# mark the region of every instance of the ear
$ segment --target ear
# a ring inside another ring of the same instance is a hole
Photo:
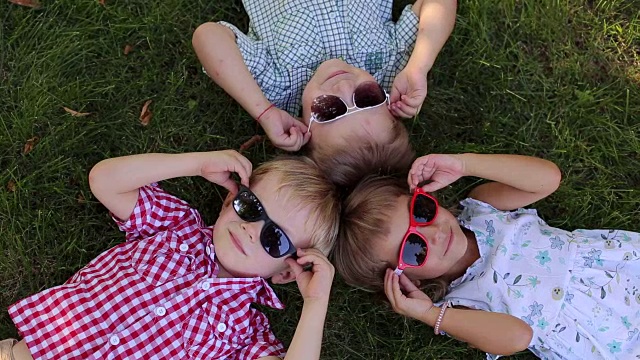
[[[289,267],[287,266],[288,267],[284,270],[276,274],[271,277],[271,282],[275,284],[285,284],[294,281],[296,278],[294,271]]]

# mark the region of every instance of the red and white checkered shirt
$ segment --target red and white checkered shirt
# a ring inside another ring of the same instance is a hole
[[[109,249],[93,260],[64,284],[41,292],[16,303],[9,308],[9,313],[35,359],[254,359],[267,356],[285,356],[284,348],[271,331],[266,316],[252,307],[252,302],[280,309],[284,307],[266,281],[261,278],[217,278],[218,266],[215,262],[212,241],[212,228],[203,226],[200,215],[185,202],[165,192],[154,184],[140,189],[138,201],[130,218],[125,222],[117,221],[120,229],[126,232],[126,242]]]

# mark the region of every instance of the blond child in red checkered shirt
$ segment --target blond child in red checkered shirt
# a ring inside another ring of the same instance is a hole
[[[334,268],[325,257],[337,236],[340,207],[336,190],[312,161],[303,157],[278,159],[265,163],[253,172],[251,162],[235,151],[175,154],[143,154],[103,160],[93,168],[89,177],[92,192],[110,211],[120,229],[126,233],[126,241],[102,253],[65,283],[19,301],[8,310],[23,339],[16,344],[12,339],[0,342],[0,359],[281,359],[318,359]],[[185,202],[163,191],[155,182],[177,177],[199,175],[230,190],[214,227],[204,225],[198,212]],[[266,317],[251,305],[256,303],[279,309],[284,307],[265,279],[270,278],[274,284],[296,281],[304,300],[301,316],[288,353],[272,332]],[[241,180],[239,185],[230,176],[236,172]]]

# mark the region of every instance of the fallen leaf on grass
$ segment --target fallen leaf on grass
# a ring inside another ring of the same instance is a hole
[[[99,4],[103,6],[105,6],[105,0],[98,0]]]
[[[15,192],[16,190],[16,185],[15,181],[11,180],[7,183],[7,190],[10,192]]]
[[[91,114],[90,112],[79,112],[63,106],[63,109],[72,116],[75,117],[82,117],[87,116]]]
[[[133,46],[132,45],[126,44],[123,51],[124,55],[128,55],[133,49]]]
[[[263,140],[263,136],[261,135],[254,135],[247,141],[240,146],[239,151],[243,151],[248,149],[252,147]]]
[[[141,123],[143,126],[147,126],[149,123],[153,115],[149,108],[149,107],[152,102],[152,100],[147,100],[143,106],[141,112],[139,119]]]
[[[38,9],[42,8],[42,6],[39,1],[35,0],[10,0],[8,1],[14,4],[33,8],[34,9]]]
[[[28,139],[24,146],[23,153],[25,155],[26,155],[32,151],[36,143],[39,139],[38,137],[33,137],[29,139]]]
[[[77,196],[77,203],[80,204],[84,204],[86,201],[82,193],[79,193]]]

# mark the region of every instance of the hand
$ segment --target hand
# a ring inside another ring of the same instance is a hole
[[[430,154],[416,159],[412,165],[411,169],[408,176],[408,183],[411,190],[415,189],[419,183],[428,180],[432,181],[421,188],[427,192],[432,192],[440,189],[456,181],[464,175],[465,164],[458,155],[440,154]]]
[[[285,260],[293,271],[296,277],[296,281],[300,291],[305,301],[312,300],[319,300],[328,302],[331,288],[335,271],[333,266],[323,254],[318,249],[297,249],[298,259],[288,258]],[[303,266],[307,264],[312,264],[311,271],[304,271]]]
[[[408,118],[415,116],[419,112],[423,102],[427,94],[427,79],[425,74],[417,68],[407,66],[395,77],[390,96],[390,110],[393,115],[401,117]]]
[[[307,131],[307,127],[299,120],[293,117],[285,111],[274,107],[265,112],[260,121],[265,132],[275,146],[287,151],[297,151],[309,141],[311,133]]]
[[[235,150],[224,150],[222,151],[217,151],[202,153],[202,157],[200,169],[200,175],[209,181],[224,187],[232,193],[238,193],[238,185],[231,177],[232,172],[239,175],[242,185],[249,186],[249,178],[252,172],[252,164],[250,161]]]
[[[422,321],[426,318],[426,314],[432,309],[434,305],[430,298],[408,279],[404,273],[399,278],[392,269],[387,269],[384,281],[384,287],[385,293],[393,309],[396,313]]]

